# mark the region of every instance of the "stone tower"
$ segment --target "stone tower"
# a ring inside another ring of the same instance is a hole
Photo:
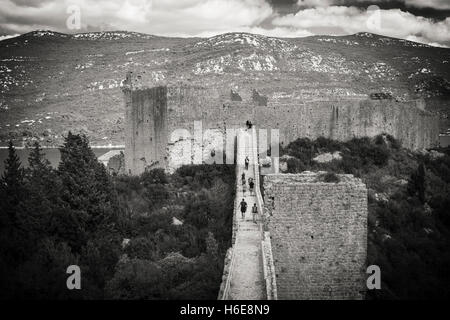
[[[137,175],[148,169],[159,168],[165,168],[167,160],[166,150],[168,141],[167,140],[167,87],[163,86],[148,88],[139,87],[139,83],[133,79],[132,74],[128,72],[123,89],[126,109],[125,120],[126,125],[125,132],[125,165],[127,174]]]
[[[264,204],[266,227],[270,233],[275,271],[278,299],[302,300],[307,299],[363,299],[365,294],[367,242],[367,190],[365,184],[351,175],[338,175],[340,182],[324,182],[323,173],[303,173],[301,174],[281,174],[267,175],[264,179]]]

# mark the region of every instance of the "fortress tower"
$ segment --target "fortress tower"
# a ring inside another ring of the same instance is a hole
[[[140,87],[133,88],[131,74],[128,74],[124,90],[126,109],[126,138],[125,161],[127,174],[131,174],[135,175],[144,172],[146,168],[165,168],[167,164],[166,150],[167,146],[167,87],[139,88]]]
[[[270,233],[278,299],[334,299],[363,299],[365,294],[367,242],[367,188],[362,182],[351,175],[338,175],[340,181],[329,183],[323,181],[320,173],[304,173],[302,174],[278,174],[265,176],[264,181],[265,198],[264,210],[267,229]]]

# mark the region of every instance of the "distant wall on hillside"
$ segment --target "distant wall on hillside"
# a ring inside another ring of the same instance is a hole
[[[296,99],[272,99],[250,88],[233,91],[229,88],[207,88],[179,84],[147,88],[135,77],[129,75],[124,85],[124,92],[126,108],[126,171],[135,174],[143,172],[145,168],[163,167],[173,169],[184,163],[196,163],[196,157],[182,150],[201,148],[204,152],[225,150],[227,139],[225,135],[227,129],[243,127],[248,119],[260,129],[278,129],[280,133],[280,142],[283,146],[300,137],[308,137],[312,139],[322,136],[344,141],[354,137],[373,136],[382,133],[388,133],[400,140],[403,146],[412,149],[420,149],[438,145],[439,126],[437,117],[417,107],[415,101],[407,102],[398,102],[389,99],[381,100],[360,99],[311,101],[300,101]],[[213,129],[221,133],[224,137],[213,139],[206,137],[200,142],[194,127],[195,121],[201,121],[201,130]],[[182,137],[178,134],[181,128],[188,133]]]

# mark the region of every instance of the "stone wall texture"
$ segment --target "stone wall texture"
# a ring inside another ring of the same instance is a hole
[[[254,90],[236,92],[228,88],[210,88],[182,85],[144,88],[135,77],[129,75],[124,86],[124,92],[126,108],[126,171],[135,174],[143,172],[145,168],[161,167],[174,169],[182,164],[194,163],[198,160],[193,154],[196,148],[214,150],[220,156],[226,148],[226,129],[244,127],[246,120],[250,120],[258,129],[278,129],[280,133],[280,142],[283,146],[300,137],[316,138],[322,136],[344,141],[354,137],[373,136],[382,133],[388,133],[400,140],[403,146],[412,149],[421,149],[437,145],[439,131],[437,117],[417,107],[417,102],[397,102],[390,100],[353,99],[334,101],[302,101],[283,98],[266,98],[263,92],[257,94],[264,99],[264,103],[254,99]],[[202,131],[213,129],[222,134],[222,137],[197,140],[194,125],[194,121],[201,121]],[[184,128],[187,134],[181,139],[176,131]],[[193,152],[183,152],[189,146]],[[237,93],[241,97],[241,101],[235,98]]]
[[[167,146],[168,142],[167,117],[167,87],[154,87],[154,88],[125,91],[126,110],[125,157],[126,173],[135,175],[144,172],[146,168],[167,167]]]
[[[266,227],[270,233],[276,277],[278,299],[363,299],[365,294],[367,242],[367,189],[361,181],[350,175],[339,175],[341,181],[337,183],[329,183],[321,182],[321,173],[307,173],[303,174],[281,174],[268,175],[264,178]]]

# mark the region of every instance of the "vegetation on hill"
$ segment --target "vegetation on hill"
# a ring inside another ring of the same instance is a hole
[[[401,147],[398,141],[388,135],[380,135],[372,139],[368,138],[354,139],[347,142],[337,142],[323,137],[313,141],[306,138],[298,139],[287,146],[282,152],[287,157],[287,171],[293,173],[309,170],[322,170],[334,173],[349,173],[361,178],[368,188],[369,215],[368,220],[368,265],[374,264],[380,266],[382,283],[381,290],[368,291],[368,299],[445,299],[450,297],[450,278],[448,274],[450,267],[450,177],[450,148],[420,153],[413,153]],[[319,163],[313,160],[316,156],[328,152],[340,152],[342,159],[335,159],[326,163]]]
[[[111,177],[96,159],[85,136],[74,135],[69,132],[61,149],[61,161],[57,169],[53,169],[45,159],[41,147],[36,143],[29,159],[29,168],[23,169],[11,142],[4,172],[0,181],[0,274],[0,298],[43,299],[216,299],[221,281],[225,253],[231,242],[231,227],[234,193],[234,167],[221,165],[184,166],[172,175],[167,175],[161,170],[152,170],[138,177],[126,176]],[[81,269],[81,290],[68,290],[66,286],[66,270],[69,265],[78,265]]]

